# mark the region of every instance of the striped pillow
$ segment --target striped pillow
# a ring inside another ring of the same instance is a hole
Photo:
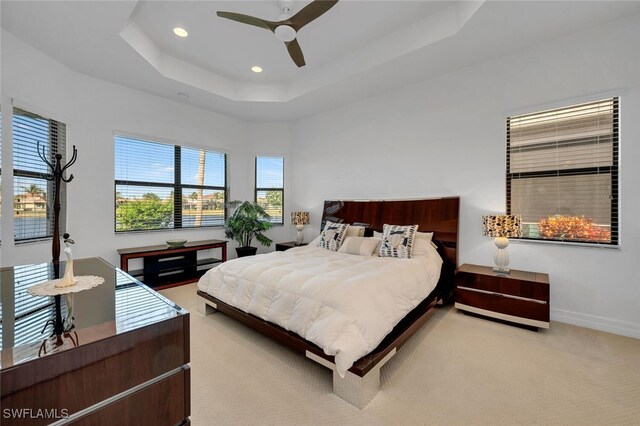
[[[338,252],[357,255],[366,256],[371,256],[376,249],[378,244],[381,240],[377,238],[365,237],[346,237],[344,242],[338,251]]]
[[[340,224],[329,221],[327,221],[317,246],[333,251],[338,251],[341,245],[349,227],[349,224]]]
[[[385,224],[383,228],[383,237],[380,249],[380,257],[411,258],[412,256],[413,242],[419,225],[401,226]]]

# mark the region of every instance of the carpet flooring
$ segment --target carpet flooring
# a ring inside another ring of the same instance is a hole
[[[204,317],[197,310],[196,284],[161,291],[165,296],[191,312],[191,419],[193,425],[440,425],[515,425],[519,424],[590,425],[640,425],[640,340],[623,337],[552,321],[551,330],[534,332],[463,314],[452,307],[441,308],[429,321],[381,370],[382,389],[364,410],[359,410],[332,393],[331,371],[219,313]]]

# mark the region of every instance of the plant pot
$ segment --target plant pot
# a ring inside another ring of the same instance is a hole
[[[254,247],[249,246],[245,247],[236,247],[237,257],[254,256],[257,252],[257,247]]]

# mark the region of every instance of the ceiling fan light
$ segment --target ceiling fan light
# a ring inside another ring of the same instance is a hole
[[[287,42],[293,41],[296,38],[297,34],[294,28],[290,26],[286,25],[281,25],[275,28],[275,34],[280,41]]]

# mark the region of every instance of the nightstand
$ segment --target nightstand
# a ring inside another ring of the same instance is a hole
[[[501,275],[494,272],[491,267],[468,264],[464,264],[458,268],[455,278],[455,307],[464,311],[534,328],[549,328],[550,314],[549,278],[547,274],[514,270],[507,275]]]
[[[303,243],[300,245],[296,245],[298,244],[294,241],[290,241],[288,242],[280,243],[276,243],[276,247],[275,250],[278,251],[285,251],[292,248],[297,247],[305,246],[309,243]]]

